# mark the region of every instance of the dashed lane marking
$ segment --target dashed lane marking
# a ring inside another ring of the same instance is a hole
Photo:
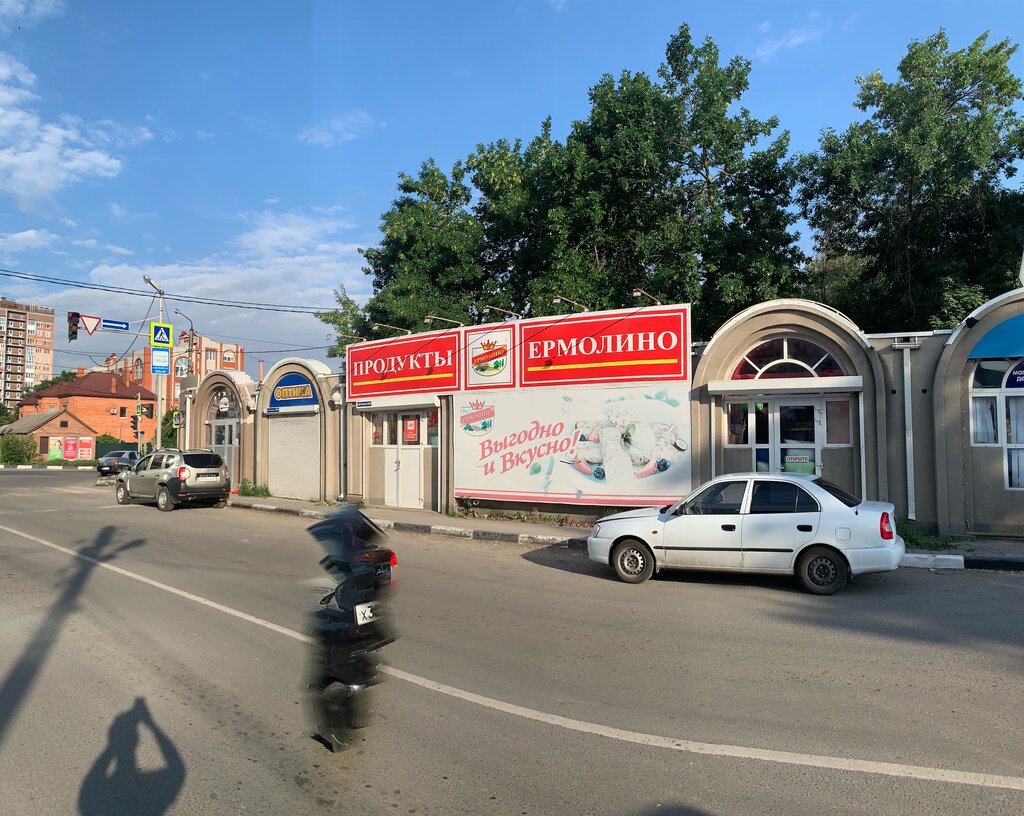
[[[773,750],[742,746],[701,742],[630,731],[565,717],[525,707],[470,692],[391,667],[385,667],[385,671],[394,677],[432,691],[495,711],[575,732],[604,737],[626,743],[687,753],[750,760],[935,782],[1024,791],[1024,777],[1003,775]],[[307,635],[105,562],[18,530],[0,524],[0,530],[33,542],[115,573],[304,643],[312,642]]]

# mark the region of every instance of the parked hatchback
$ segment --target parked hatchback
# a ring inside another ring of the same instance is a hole
[[[707,483],[676,504],[629,511],[600,519],[587,541],[590,559],[611,565],[617,576],[627,583],[641,583],[660,569],[722,570],[795,575],[805,589],[815,594],[830,595],[842,589],[852,575],[897,569],[904,556],[904,541],[895,531],[895,508],[891,503],[863,501],[839,487],[816,477],[782,474],[754,473],[724,475]]]
[[[120,450],[110,452],[98,459],[96,469],[101,476],[119,472],[126,469],[133,467],[140,461],[140,456],[136,451],[128,450]]]
[[[225,506],[230,492],[229,470],[219,455],[209,450],[193,450],[161,449],[143,459],[134,467],[118,474],[115,491],[118,504],[127,504],[135,500],[155,502],[161,511],[170,511],[182,503],[201,503],[221,507]]]

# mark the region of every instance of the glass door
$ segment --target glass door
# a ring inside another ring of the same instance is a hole
[[[822,409],[821,400],[800,398],[776,401],[773,422],[774,438],[771,446],[772,470],[779,472],[811,474],[821,474],[822,420]]]

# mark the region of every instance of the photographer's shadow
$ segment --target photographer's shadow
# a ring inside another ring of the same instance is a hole
[[[172,804],[183,786],[186,773],[182,758],[172,742],[153,720],[144,698],[139,697],[132,708],[116,717],[108,731],[108,744],[93,765],[83,782],[79,795],[78,805],[81,816],[162,816]],[[142,726],[147,728],[153,736],[162,757],[164,767],[157,770],[139,770],[137,753]]]

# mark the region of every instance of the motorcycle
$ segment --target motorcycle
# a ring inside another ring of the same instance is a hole
[[[372,718],[374,689],[383,679],[378,651],[396,639],[390,618],[390,598],[397,585],[395,578],[398,557],[385,544],[387,536],[378,526],[355,508],[346,508],[307,528],[326,553],[319,563],[335,583],[334,587],[316,589],[317,599],[311,613],[311,633],[312,641],[307,688],[310,697],[315,736],[334,752],[344,749],[353,737],[353,732],[369,725]]]

